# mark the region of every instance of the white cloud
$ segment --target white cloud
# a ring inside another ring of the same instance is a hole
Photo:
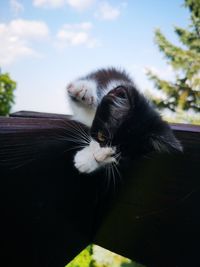
[[[65,6],[66,0],[33,0],[33,5],[37,7],[41,7],[54,8],[58,8],[63,6],[64,4]]]
[[[29,56],[35,56],[39,54],[31,47],[30,41],[46,39],[49,35],[49,31],[47,26],[44,22],[40,21],[31,21],[18,19],[16,20],[12,20],[9,24],[0,23],[0,65],[6,65],[10,64],[19,58]]]
[[[118,18],[119,17],[121,12],[120,13],[120,9],[119,7],[115,7],[108,3],[109,2],[104,1],[100,3],[99,6],[98,10],[95,14],[96,17],[102,20],[114,20]]]
[[[95,1],[96,0],[67,0],[67,2],[71,7],[81,11],[86,9],[90,7]]]
[[[75,9],[79,11],[82,11],[90,7],[96,0],[33,0],[33,5],[37,7],[54,8],[59,8],[65,5],[68,5]]]
[[[57,44],[59,47],[74,46],[81,46],[79,45],[85,46],[89,48],[92,48],[98,45],[98,41],[94,38],[91,35],[90,31],[92,28],[93,27],[91,23],[89,22],[83,22],[85,23],[75,24],[67,24],[63,25],[61,29],[58,31],[57,36]]]
[[[70,24],[65,24],[63,27],[67,30],[74,30],[72,31],[76,30],[80,30],[87,31],[92,29],[93,27],[92,23],[88,22],[82,22],[84,23]]]
[[[24,6],[19,1],[15,0],[10,0],[10,5],[11,9],[13,12],[15,16],[19,15],[20,13],[24,11]]]

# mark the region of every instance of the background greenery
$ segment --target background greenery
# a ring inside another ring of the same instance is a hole
[[[180,42],[180,46],[173,45],[163,34],[159,28],[155,32],[155,42],[161,52],[162,53],[173,70],[176,78],[172,81],[164,80],[158,77],[155,73],[150,70],[147,71],[148,77],[153,81],[156,88],[163,93],[159,96],[150,94],[153,102],[160,110],[166,109],[171,112],[166,117],[167,120],[172,121],[177,121],[195,123],[200,124],[200,116],[198,113],[200,110],[200,1],[194,0],[185,0],[184,3],[185,8],[188,8],[190,13],[190,25],[188,25],[188,29],[184,29],[176,26],[174,30]]]
[[[8,73],[2,74],[0,68],[0,115],[4,115],[4,116],[9,114],[12,106],[14,103],[14,91],[16,88],[16,82],[11,79]]]
[[[96,245],[90,245],[77,256],[74,260],[69,263],[66,267],[145,267],[140,264],[138,264],[134,262],[129,259],[116,254]]]

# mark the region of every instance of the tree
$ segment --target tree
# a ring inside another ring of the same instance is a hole
[[[156,96],[152,96],[154,102],[160,109],[167,108],[173,111],[186,110],[200,111],[200,1],[194,0],[185,0],[184,7],[189,8],[190,14],[190,19],[191,23],[188,30],[179,27],[175,27],[175,32],[178,37],[180,42],[183,46],[177,46],[168,41],[158,28],[155,32],[155,41],[161,51],[167,59],[167,63],[171,65],[175,72],[176,76],[174,81],[168,81],[161,79],[154,73],[150,70],[147,71],[148,77],[154,82],[155,86],[158,90],[162,90],[165,95],[164,99]]]
[[[8,115],[14,102],[14,91],[16,87],[16,82],[11,79],[8,73],[3,74],[2,75],[0,71],[0,115]]]

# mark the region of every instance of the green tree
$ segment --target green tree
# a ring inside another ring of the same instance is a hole
[[[179,27],[175,27],[174,30],[179,39],[181,46],[177,46],[168,41],[158,28],[155,32],[155,42],[166,58],[168,64],[174,69],[176,76],[174,81],[163,80],[150,70],[147,71],[147,75],[154,83],[156,88],[165,93],[165,98],[152,96],[153,101],[160,109],[167,108],[173,111],[188,111],[186,110],[200,111],[200,0],[185,0],[184,6],[190,10],[190,24],[187,30]]]
[[[1,73],[1,68],[0,70],[0,115],[8,115],[14,102],[14,91],[16,88],[16,82],[11,79],[8,73],[2,74]]]

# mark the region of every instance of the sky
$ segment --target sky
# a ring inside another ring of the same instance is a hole
[[[163,57],[154,41],[154,32],[156,28],[160,28],[163,34],[174,44],[178,44],[177,36],[173,33],[174,26],[179,26],[185,28],[189,25],[189,11],[183,7],[183,0],[94,0],[0,0],[0,62],[1,72],[8,72],[13,80],[17,81],[17,88],[15,92],[15,103],[12,112],[23,110],[58,113],[65,114],[71,112],[66,97],[66,85],[75,79],[99,68],[112,66],[124,69],[132,76],[140,91],[153,90],[153,84],[148,79],[144,71],[148,68],[153,70],[162,78],[169,79],[173,77],[173,71]]]

